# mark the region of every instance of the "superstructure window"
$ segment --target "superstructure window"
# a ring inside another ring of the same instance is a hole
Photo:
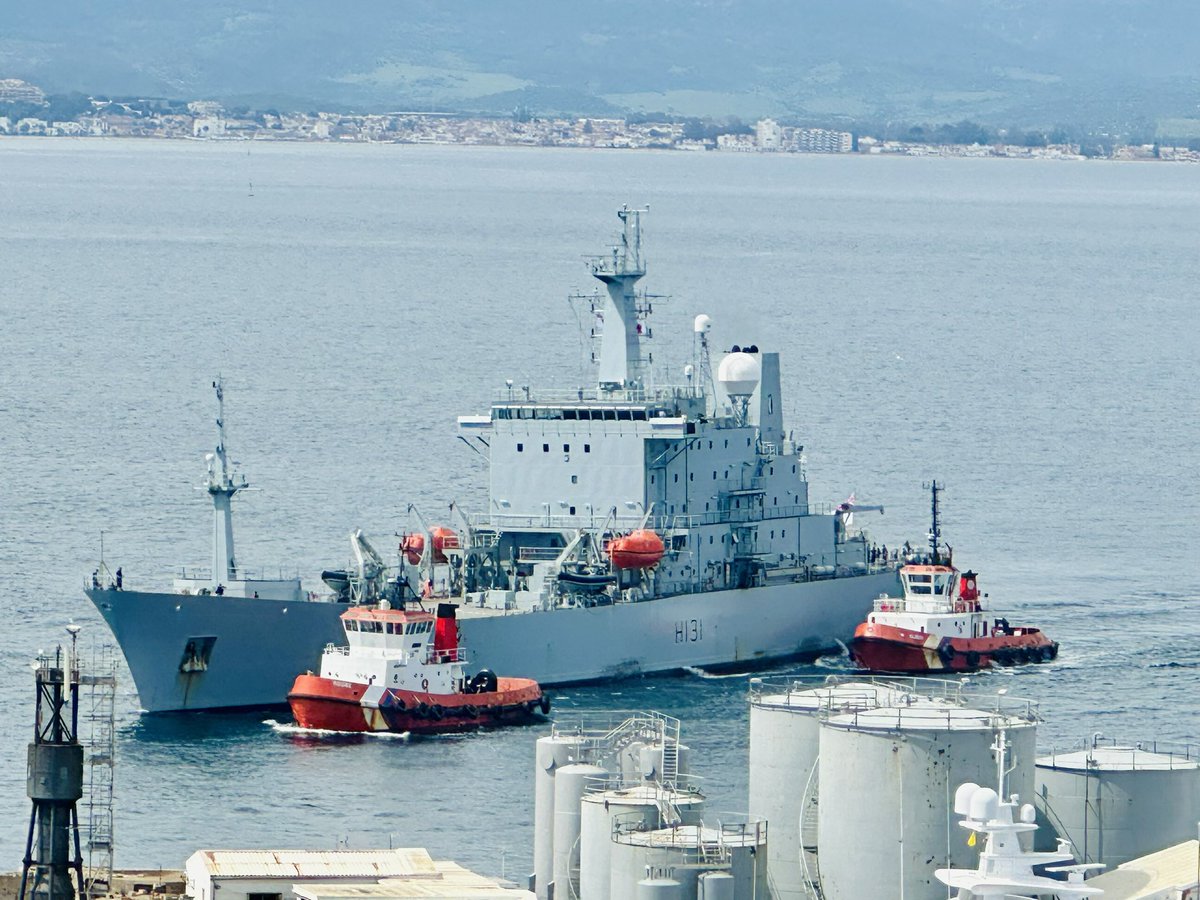
[[[358,630],[356,621],[352,619],[344,620],[344,624],[346,632],[352,632]]]
[[[523,443],[519,442],[516,445],[517,452],[523,452]]]
[[[578,475],[571,475],[571,483],[573,484],[577,484],[578,482]]]
[[[549,452],[549,444],[544,442],[543,447],[543,451],[547,453]]]
[[[590,453],[590,444],[586,443],[584,445],[584,452],[586,453]]]
[[[564,442],[563,447],[563,452],[565,453],[569,453],[570,451],[570,445]]]

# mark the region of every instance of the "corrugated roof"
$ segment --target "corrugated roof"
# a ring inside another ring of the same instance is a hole
[[[1104,889],[1104,900],[1138,900],[1158,895],[1168,889],[1193,885],[1197,878],[1197,855],[1200,851],[1197,840],[1190,840],[1175,846],[1121,865],[1116,869],[1088,879],[1087,885]]]
[[[434,876],[393,878],[374,883],[360,884],[311,884],[297,883],[293,887],[299,900],[410,900],[414,898],[436,898],[440,900],[533,900],[534,894],[525,890],[505,887],[493,880],[472,872],[451,861],[438,861],[433,864],[437,870]]]
[[[340,850],[336,851],[304,850],[205,850],[201,852],[207,870],[212,877],[233,878],[292,878],[296,879],[343,878],[379,879],[400,876],[435,875],[437,870],[427,851],[422,848],[399,848],[391,850]]]

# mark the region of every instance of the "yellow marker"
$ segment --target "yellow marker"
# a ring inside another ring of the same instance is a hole
[[[971,832],[967,842],[967,846],[974,847],[976,844],[976,832]]]

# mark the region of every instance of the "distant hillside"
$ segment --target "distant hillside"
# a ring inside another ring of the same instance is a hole
[[[843,0],[595,0],[589,3],[554,0],[370,0],[341,4],[312,0],[217,0],[203,4],[137,0],[58,0],[41,4],[8,3],[0,13],[0,77],[24,78],[52,92],[131,94],[362,109],[429,109],[503,113],[521,105],[536,113],[606,114],[641,110],[705,116],[773,116],[812,122],[906,120],[938,123],[969,118],[1000,125],[1109,124],[1114,128],[1196,116],[1200,82],[1200,5],[1162,0]]]

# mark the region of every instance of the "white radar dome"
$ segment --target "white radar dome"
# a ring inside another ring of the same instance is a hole
[[[712,318],[706,314],[700,314],[695,317],[694,322],[694,332],[698,334],[708,333],[712,326]]]
[[[760,380],[761,366],[757,356],[741,352],[734,352],[725,356],[718,367],[718,379],[722,387],[729,396],[734,397],[749,396],[753,394]]]

